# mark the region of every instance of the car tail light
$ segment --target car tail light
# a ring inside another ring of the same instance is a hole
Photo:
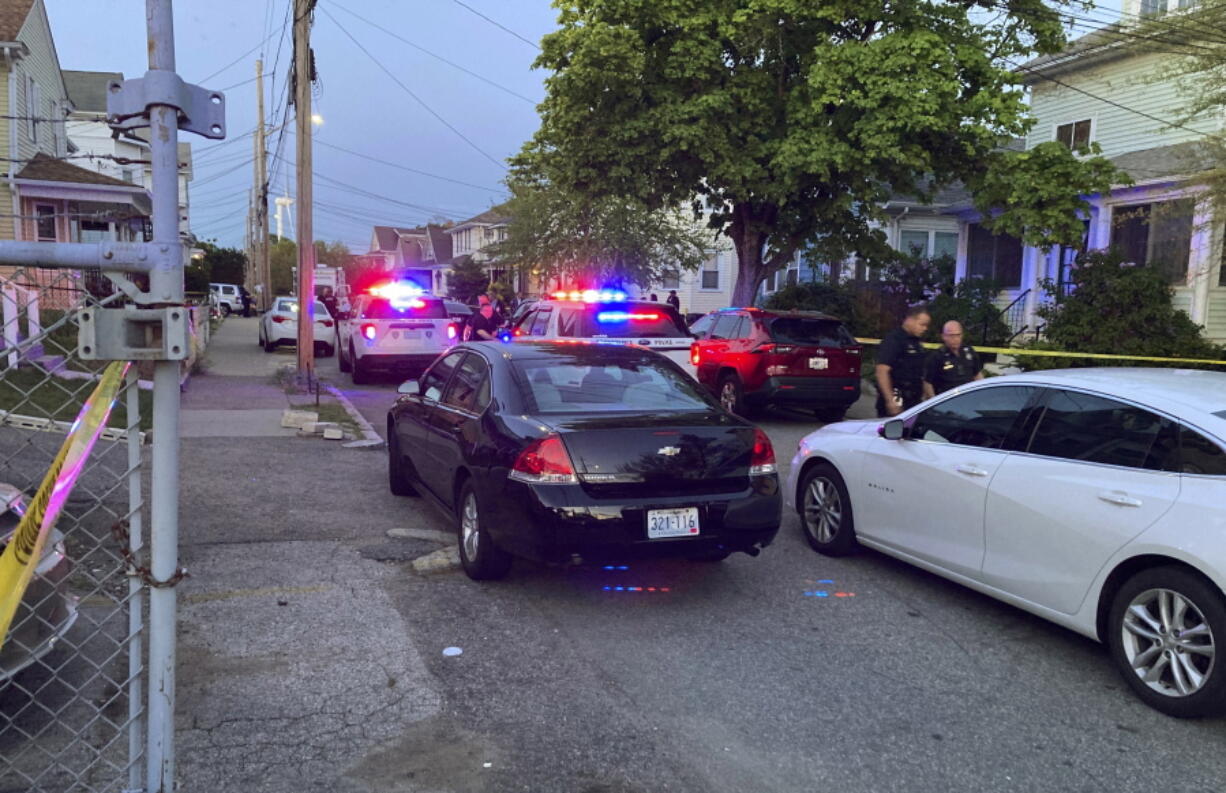
[[[448,339],[451,340],[455,340],[458,335],[458,328],[456,324],[453,323],[448,325],[447,331]]]
[[[290,318],[280,315],[274,314],[271,318],[274,323],[282,323],[288,321]]]
[[[369,340],[373,340],[376,338],[377,330],[376,325],[367,323],[361,326],[361,332],[364,337]]]
[[[698,343],[692,343],[690,353],[690,360],[692,365],[697,366],[700,362],[700,349]]]
[[[754,427],[754,438],[749,473],[752,477],[776,473],[777,469],[775,457],[772,445],[766,433],[759,428]]]
[[[334,322],[330,319],[324,319],[320,320],[324,327],[332,327]]]
[[[522,482],[544,484],[563,484],[576,483],[577,479],[568,453],[558,435],[551,435],[544,438],[533,441],[519,456],[508,475],[510,479]]]
[[[795,351],[796,347],[788,345],[780,345],[768,342],[760,344],[753,348],[750,352],[760,354],[789,354]]]

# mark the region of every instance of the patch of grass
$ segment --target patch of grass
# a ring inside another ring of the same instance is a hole
[[[312,405],[306,406],[302,409],[314,410],[318,413],[320,422],[331,422],[336,424],[344,430],[356,437],[360,435],[360,430],[348,413],[339,403],[322,401],[318,407]]]
[[[0,409],[21,415],[71,422],[77,417],[81,407],[96,386],[96,381],[81,379],[64,379],[49,375],[39,367],[28,366],[15,369],[10,368],[0,371]],[[140,390],[138,395],[141,417],[140,428],[145,431],[152,429],[152,391]],[[113,410],[108,422],[108,427],[124,429],[128,423],[126,403],[127,397],[124,393]]]

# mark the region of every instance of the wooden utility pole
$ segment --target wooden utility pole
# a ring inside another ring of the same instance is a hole
[[[298,298],[299,302],[297,360],[299,377],[312,377],[314,373],[314,335],[313,330],[315,295],[314,285],[315,267],[312,221],[312,128],[311,113],[312,57],[309,40],[311,17],[316,0],[295,0],[294,53],[297,157],[296,178],[297,198]]]
[[[255,270],[261,293],[258,305],[262,310],[271,308],[272,297],[269,252],[268,186],[266,157],[264,99],[262,60],[256,60],[256,75],[258,122],[255,134],[255,159],[256,177],[255,211],[256,221],[253,247],[255,262]]]

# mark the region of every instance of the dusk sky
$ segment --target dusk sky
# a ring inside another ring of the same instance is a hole
[[[515,153],[537,128],[536,104],[543,96],[544,72],[530,68],[538,51],[532,43],[554,27],[557,12],[544,0],[320,0],[312,34],[320,83],[313,110],[325,119],[315,133],[315,238],[342,241],[358,252],[368,249],[372,225],[416,225],[437,216],[461,221],[503,199],[504,159]],[[267,123],[274,127],[289,118],[289,132],[279,150],[284,163],[270,158],[274,195],[293,190],[293,115],[285,115],[286,78],[292,55],[288,10],[293,0],[178,0],[175,4],[177,66],[183,79],[227,93],[228,138],[220,144],[186,133],[180,139],[194,144],[196,168],[191,190],[193,231],[201,238],[241,247],[252,180],[253,130],[256,124],[255,60],[263,54]],[[70,70],[122,71],[129,79],[146,71],[144,0],[46,0],[61,67]],[[434,178],[366,160],[333,148],[328,144],[455,181]],[[349,38],[345,30],[397,79],[393,79]],[[418,49],[422,48],[480,76],[467,73]],[[372,26],[352,12],[385,28],[402,40]],[[275,133],[268,146],[276,150]]]
[[[504,158],[516,153],[537,127],[536,103],[543,97],[544,71],[530,69],[540,37],[555,27],[556,13],[547,0],[320,0],[312,34],[320,85],[313,109],[325,119],[315,134],[315,238],[342,241],[358,252],[367,250],[373,225],[416,225],[437,216],[461,221],[503,199]],[[268,144],[283,160],[269,156],[274,195],[293,191],[294,117],[285,114],[286,78],[292,55],[288,13],[293,0],[179,0],[175,4],[178,71],[186,80],[227,93],[229,136],[220,145],[189,134],[181,138],[194,144],[196,169],[191,191],[193,229],[199,238],[241,247],[252,181],[252,130],[256,127],[255,59],[264,59],[267,124],[275,127],[287,119],[289,131],[278,150],[278,134]],[[122,71],[129,78],[146,71],[144,0],[46,0],[61,66],[70,70]],[[1112,0],[1083,15],[1105,21],[1119,17],[1119,0]],[[428,176],[367,160],[328,146],[336,146],[435,176]],[[1083,26],[1070,32],[1072,39],[1087,32]],[[422,49],[455,63],[450,66]]]

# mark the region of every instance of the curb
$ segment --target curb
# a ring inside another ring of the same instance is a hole
[[[362,435],[361,443],[372,447],[376,445],[383,445],[383,440],[377,433],[374,428],[360,413],[341,391],[332,385],[321,383],[322,387],[335,398],[361,431]]]

